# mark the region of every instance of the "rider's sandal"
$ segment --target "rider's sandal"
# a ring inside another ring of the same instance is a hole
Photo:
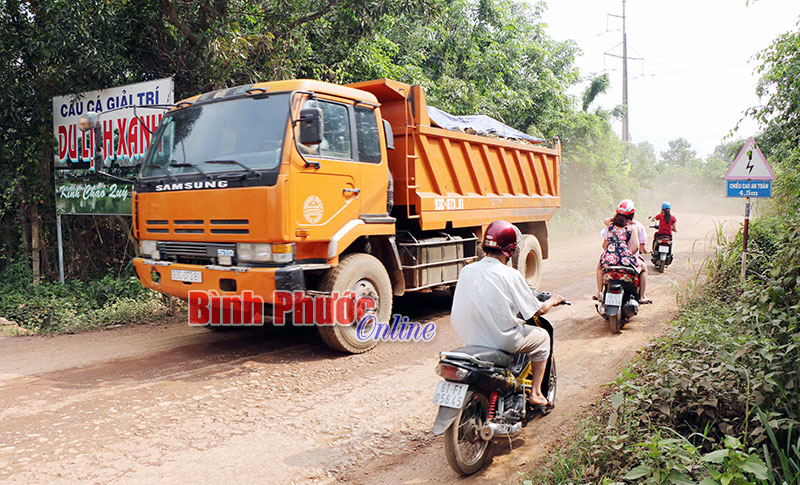
[[[536,411],[542,412],[547,410],[548,409],[553,407],[553,403],[549,402],[547,404],[539,405],[531,405],[531,410]]]
[[[646,298],[639,301],[640,304],[652,304],[653,302],[653,301],[647,298]]]

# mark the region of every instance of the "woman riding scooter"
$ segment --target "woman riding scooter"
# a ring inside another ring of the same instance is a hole
[[[603,268],[610,266],[627,266],[634,269],[638,272],[640,271],[641,260],[633,253],[638,250],[639,245],[637,228],[630,223],[633,216],[633,209],[621,204],[618,208],[611,224],[605,232],[603,246],[603,250],[597,270],[597,295],[593,298],[599,301],[602,297],[603,285]],[[631,251],[631,247],[636,249]]]
[[[653,250],[656,251],[656,242],[660,236],[667,236],[671,237],[673,232],[677,231],[676,226],[677,218],[671,214],[671,206],[670,202],[663,202],[661,208],[661,212],[652,218],[657,221],[658,221],[659,225],[654,237],[653,246]]]

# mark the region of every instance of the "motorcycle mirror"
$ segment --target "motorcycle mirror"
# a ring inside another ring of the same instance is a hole
[[[88,112],[79,118],[78,127],[81,132],[86,132],[94,128],[97,126],[98,116],[97,112]]]

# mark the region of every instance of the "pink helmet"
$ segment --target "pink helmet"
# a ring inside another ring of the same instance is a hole
[[[623,199],[619,204],[617,210],[617,214],[628,215],[632,216],[635,212],[635,206],[633,201],[629,199]]]
[[[501,251],[506,256],[511,258],[516,250],[521,238],[521,233],[515,226],[508,222],[503,220],[499,220],[491,223],[487,228],[484,234],[482,246],[484,250],[489,249],[493,249]]]

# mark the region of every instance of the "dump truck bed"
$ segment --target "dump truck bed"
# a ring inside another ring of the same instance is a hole
[[[394,198],[396,206],[405,206],[408,219],[418,219],[421,230],[443,229],[449,223],[454,227],[472,227],[485,225],[487,221],[503,219],[514,222],[548,221],[560,203],[560,176],[561,149],[558,142],[551,148],[533,144],[448,130],[432,126],[422,88],[386,79],[348,85],[374,94],[380,103],[383,118],[391,123],[396,149],[389,151],[389,167],[394,178]]]

